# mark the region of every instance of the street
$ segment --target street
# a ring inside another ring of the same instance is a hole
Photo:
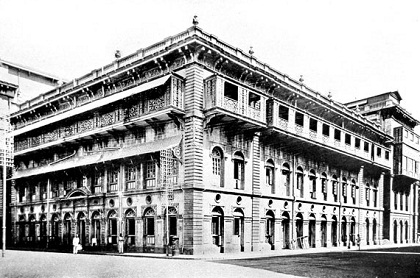
[[[365,278],[372,277],[420,277],[420,246],[418,246],[371,250],[336,252],[305,254],[277,257],[251,259],[231,260],[225,260],[221,263],[269,270],[275,272],[307,277],[361,277]]]
[[[150,278],[157,277],[239,277],[243,278],[268,277],[292,277],[290,276],[264,270],[243,267],[199,260],[159,259],[158,258],[128,257],[119,256],[79,254],[44,252],[22,251],[7,250],[4,258],[0,258],[0,277],[4,278],[21,277],[102,277],[146,277]]]

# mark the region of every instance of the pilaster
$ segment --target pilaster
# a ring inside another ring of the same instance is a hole
[[[184,249],[186,253],[195,254],[200,252],[199,248],[203,243],[203,193],[201,190],[197,191],[197,188],[203,188],[203,139],[204,135],[203,128],[203,122],[204,118],[203,113],[204,94],[203,87],[203,71],[201,67],[196,64],[191,64],[186,70],[185,103],[185,110],[186,114],[185,119],[184,142],[184,149],[185,188],[184,203],[185,207],[184,214]]]
[[[252,194],[253,192],[252,201],[252,227],[251,246],[251,250],[254,251],[258,250],[260,231],[259,220],[260,222],[260,197],[257,197],[261,194],[260,183],[260,143],[259,139],[260,134],[254,134],[252,145]]]

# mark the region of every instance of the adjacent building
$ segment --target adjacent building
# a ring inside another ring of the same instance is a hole
[[[13,128],[15,169],[11,197],[12,228],[15,246],[50,246],[66,248],[75,234],[79,234],[85,249],[113,249],[121,232],[125,237],[127,250],[141,252],[164,252],[168,244],[186,254],[277,250],[281,249],[344,246],[355,246],[358,234],[362,244],[381,244],[388,238],[391,222],[404,216],[408,223],[406,242],[412,242],[417,229],[414,223],[417,195],[410,197],[411,211],[391,207],[390,195],[396,180],[413,180],[402,172],[395,173],[393,135],[383,124],[318,92],[259,61],[254,55],[233,47],[195,25],[183,32],[115,61],[21,104],[11,118]]]
[[[59,79],[51,75],[23,66],[0,59],[0,165],[1,169],[0,196],[0,223],[2,223],[3,211],[3,181],[4,177],[3,172],[6,172],[6,178],[10,178],[13,166],[13,139],[10,133],[10,113],[17,110],[17,104],[34,97],[56,86],[59,81]],[[5,203],[9,204],[11,201],[10,186],[7,186],[7,191]],[[11,223],[10,210],[5,213],[7,219],[7,223]],[[12,235],[9,229],[5,229],[9,232],[6,238],[9,240]],[[0,233],[2,236],[3,227]]]
[[[364,99],[358,100],[347,104],[348,108],[356,109],[367,118],[381,125],[384,131],[395,139],[389,144],[393,149],[393,160],[392,171],[389,172],[384,185],[384,223],[383,229],[385,238],[394,243],[404,243],[413,242],[418,236],[418,188],[420,176],[419,164],[420,154],[419,135],[415,133],[414,129],[420,122],[400,105],[402,99],[399,93],[396,91],[378,95]]]

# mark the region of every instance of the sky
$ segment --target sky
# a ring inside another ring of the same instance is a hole
[[[374,95],[398,90],[403,99],[401,105],[420,120],[420,94],[419,90],[420,70],[420,1],[358,0],[349,1],[305,0],[272,0],[216,0],[210,1],[188,0],[118,0],[59,0],[0,0],[0,59],[20,64],[70,80],[79,77],[113,61],[115,50],[120,50],[124,56],[185,30],[191,26],[193,16],[198,15],[200,28],[233,46],[246,51],[252,46],[256,58],[297,81],[301,74],[307,86],[325,95],[331,92],[333,99],[343,103]]]

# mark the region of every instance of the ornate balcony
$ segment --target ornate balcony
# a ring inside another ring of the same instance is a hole
[[[249,126],[265,126],[266,121],[265,114],[265,107],[266,97],[257,93],[250,89],[236,84],[226,79],[219,76],[212,76],[204,81],[205,89],[205,107],[206,115],[208,116],[215,115],[213,116],[223,115],[230,119],[238,120]]]
[[[78,120],[68,120],[59,127],[53,128],[44,127],[38,132],[28,136],[17,136],[15,140],[15,156],[34,148],[47,147],[61,143],[65,140],[67,142],[89,136],[99,132],[104,132],[111,129],[124,129],[124,125],[147,125],[146,120],[152,118],[159,120],[167,120],[171,118],[169,114],[182,114],[184,107],[184,83],[182,79],[174,76],[170,77],[170,82],[167,82],[170,76],[167,76],[152,84],[161,88],[155,91],[146,91],[142,94],[129,94],[130,98],[128,104],[117,100],[123,100],[128,98],[117,98],[112,106],[105,106],[106,103],[94,105],[95,101],[78,109],[93,105],[85,114],[84,119]],[[146,87],[135,88],[139,93],[145,90],[153,89],[152,85],[148,83]]]

